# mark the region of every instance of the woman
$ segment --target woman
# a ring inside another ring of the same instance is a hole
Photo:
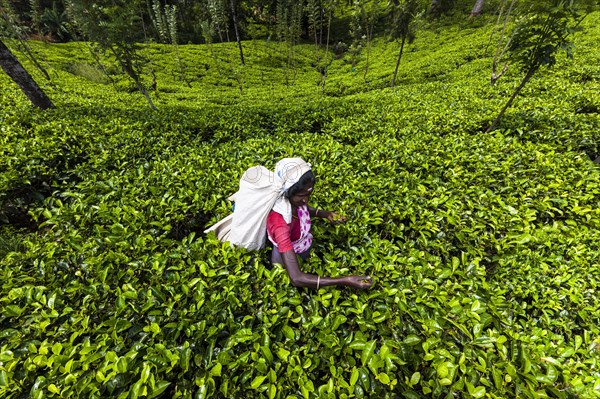
[[[323,286],[344,285],[356,288],[366,288],[372,286],[372,280],[369,276],[324,277],[302,272],[299,267],[297,255],[307,259],[312,243],[310,216],[326,218],[333,223],[339,223],[345,221],[335,213],[308,207],[308,203],[316,181],[310,164],[299,158],[285,158],[278,162],[274,173],[259,165],[247,170],[240,181],[240,190],[229,198],[235,202],[234,212],[204,232],[214,231],[222,242],[228,241],[233,245],[252,250],[264,248],[266,237],[273,243],[272,262],[280,264],[286,269],[294,286],[318,289]]]
[[[287,191],[285,195],[291,206],[292,219],[291,223],[286,223],[284,216],[276,210],[271,211],[267,219],[267,229],[268,237],[273,245],[271,260],[273,264],[277,263],[283,265],[288,273],[293,285],[297,287],[305,287],[318,289],[323,286],[344,285],[360,289],[370,287],[372,283],[372,278],[365,276],[325,277],[302,272],[299,267],[297,256],[300,256],[304,261],[308,258],[312,243],[312,236],[310,232],[311,222],[310,217],[324,218],[333,223],[343,223],[346,218],[340,218],[336,213],[320,209],[311,208],[308,205],[316,180],[311,169],[302,175]]]

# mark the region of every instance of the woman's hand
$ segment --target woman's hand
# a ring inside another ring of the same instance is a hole
[[[327,219],[328,219],[330,223],[335,224],[341,224],[343,223],[348,219],[344,216],[342,216],[334,212],[327,211],[326,218]]]
[[[350,286],[357,289],[365,289],[371,287],[373,283],[373,281],[372,277],[368,276],[358,276],[352,275],[354,276],[348,276],[344,279],[346,279],[346,285]]]

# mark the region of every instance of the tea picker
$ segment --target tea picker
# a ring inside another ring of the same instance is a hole
[[[273,246],[271,258],[272,263],[281,264],[286,270],[294,286],[318,289],[325,286],[344,285],[359,289],[371,287],[372,277],[355,275],[340,277],[329,277],[306,273],[300,270],[297,255],[306,261],[312,248],[311,218],[324,218],[333,223],[343,223],[345,219],[339,217],[336,213],[310,207],[308,203],[316,182],[311,166],[300,158],[285,158],[278,162],[274,172],[262,166],[256,166],[247,170],[240,181],[239,190],[228,199],[235,202],[233,213],[207,229],[205,233],[214,232],[221,241],[251,250],[264,249],[267,237]]]

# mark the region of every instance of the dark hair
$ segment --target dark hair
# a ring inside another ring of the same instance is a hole
[[[305,189],[310,185],[314,185],[316,182],[316,178],[311,169],[303,174],[300,178],[298,182],[297,182],[288,189],[287,196],[288,198],[297,194]]]

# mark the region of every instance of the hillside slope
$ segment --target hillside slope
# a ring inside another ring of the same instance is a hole
[[[0,397],[258,397],[279,398],[354,397],[593,398],[599,396],[600,172],[592,160],[598,156],[600,86],[600,13],[587,18],[574,61],[565,59],[533,79],[495,132],[483,133],[521,78],[514,67],[493,88],[489,83],[492,48],[485,19],[456,26],[440,24],[420,33],[403,57],[397,88],[389,88],[398,44],[377,40],[365,80],[363,60],[353,66],[344,55],[332,62],[323,93],[313,46],[294,48],[294,63],[288,63],[288,48],[276,43],[246,42],[247,66],[239,66],[234,46],[148,46],[158,83],[151,94],[159,110],[153,112],[109,58],[101,61],[110,78],[100,73],[85,44],[32,44],[53,78],[52,86],[25,63],[58,107],[45,113],[32,108],[13,83],[1,73],[0,122],[0,304]],[[226,199],[236,188],[244,170],[259,163],[272,169],[277,159],[297,155],[312,163],[318,179],[312,205],[342,212],[350,221],[338,227],[315,221],[313,254],[302,268],[321,275],[369,274],[376,280],[372,290],[357,292],[345,289],[304,290],[292,287],[284,269],[266,263],[265,251],[249,252],[232,248],[201,232],[232,210]]]

